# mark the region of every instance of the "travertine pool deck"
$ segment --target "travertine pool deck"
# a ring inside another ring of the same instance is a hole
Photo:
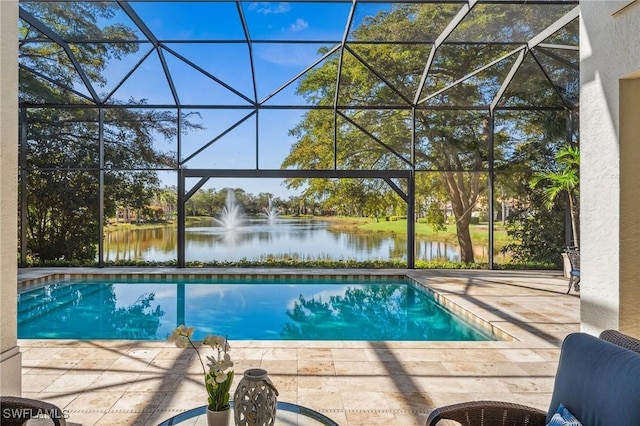
[[[238,383],[244,369],[258,367],[266,369],[280,393],[279,400],[303,405],[323,413],[344,426],[401,426],[424,425],[429,412],[436,406],[470,400],[495,399],[522,403],[547,410],[562,339],[569,333],[579,330],[579,294],[566,295],[567,280],[557,271],[405,270],[333,270],[197,269],[192,272],[239,273],[385,274],[402,272],[427,286],[452,307],[494,327],[513,340],[482,342],[230,341]],[[201,368],[193,351],[177,348],[163,341],[99,341],[19,340],[23,358],[22,380],[23,396],[49,401],[67,411],[69,425],[154,425],[178,413],[207,403],[201,381]],[[73,268],[19,269],[19,282],[55,273],[190,273],[188,269],[156,268]]]

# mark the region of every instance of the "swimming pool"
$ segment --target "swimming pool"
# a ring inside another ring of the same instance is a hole
[[[331,277],[287,277],[257,276],[190,278],[117,276],[117,278],[56,280],[38,285],[20,292],[18,298],[18,337],[24,339],[113,339],[164,340],[177,324],[185,324],[196,328],[196,340],[210,333],[226,335],[232,340],[353,340],[376,341],[462,341],[497,340],[491,333],[454,314],[436,301],[432,295],[419,285],[404,277],[386,277],[374,280],[341,276]]]

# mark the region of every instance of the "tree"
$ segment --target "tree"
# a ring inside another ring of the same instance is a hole
[[[177,208],[177,189],[174,187],[164,187],[155,192],[153,205],[158,206],[162,209],[163,213],[163,221],[172,221]]]
[[[455,215],[457,236],[463,262],[474,262],[473,246],[469,227],[473,211],[486,191],[491,125],[487,111],[429,108],[443,105],[476,106],[490,104],[511,65],[509,61],[498,62],[491,69],[492,75],[479,82],[480,76],[460,82],[456,87],[433,96],[413,110],[416,119],[406,107],[412,105],[431,47],[424,40],[435,39],[460,9],[455,5],[431,4],[401,4],[367,18],[350,35],[349,40],[360,43],[348,45],[341,57],[333,55],[303,76],[296,91],[311,104],[320,105],[348,105],[339,110],[336,128],[331,111],[310,109],[290,134],[298,139],[283,163],[282,168],[377,170],[411,168],[438,173]],[[482,47],[472,43],[440,47],[434,58],[423,94],[436,93],[466,74],[480,68],[512,49],[506,45],[488,45]],[[497,11],[485,5],[477,5],[476,19],[464,20],[455,31],[460,38],[483,39],[497,33],[519,40],[530,40],[535,34],[533,26],[511,24],[535,18],[522,16],[523,11],[515,7],[505,7]],[[289,179],[286,185],[296,188],[307,182],[305,194],[327,195],[328,184],[315,179]],[[532,83],[524,79],[523,87],[509,92],[510,97],[529,96]],[[395,40],[388,43],[366,43],[372,40]],[[348,197],[356,194],[344,190],[340,196]],[[549,91],[544,91],[539,97],[544,101]],[[334,87],[340,69],[339,88]],[[412,124],[415,123],[415,139],[412,139]],[[346,184],[331,182],[334,187]]]
[[[532,188],[542,185],[545,202],[545,206],[549,209],[553,208],[558,197],[563,194],[567,196],[568,207],[571,218],[573,245],[579,247],[578,207],[579,187],[579,173],[580,155],[578,147],[570,145],[566,145],[559,150],[556,155],[557,165],[557,170],[549,170],[536,173],[532,179],[530,184]]]
[[[520,112],[505,112],[500,115],[499,120],[502,135],[509,137],[513,142],[505,142],[496,168],[499,172],[496,179],[496,189],[502,199],[509,200],[510,206],[509,215],[504,219],[507,232],[513,242],[504,247],[503,251],[511,256],[514,263],[540,263],[560,266],[560,258],[558,254],[564,247],[566,201],[564,197],[557,198],[553,208],[549,208],[548,201],[545,197],[542,185],[530,185],[539,171],[555,169],[557,153],[566,145],[567,112],[540,111],[528,120],[520,120]]]
[[[57,84],[38,77],[22,68],[20,74],[20,99],[38,102],[45,100],[58,100],[66,96],[78,100],[70,91],[61,91],[62,85],[73,88],[78,83],[82,84],[65,51],[33,27],[20,20],[19,37],[19,61],[21,65],[37,70],[43,75],[50,76]],[[23,2],[20,6],[65,39],[78,39],[91,40],[108,39],[137,40],[136,32],[122,24],[104,24],[114,17],[119,8],[115,5],[108,2]],[[120,58],[124,55],[137,51],[139,47],[137,43],[104,43],[96,42],[73,46],[73,51],[89,80],[102,87],[106,82],[104,71],[109,59]]]
[[[427,222],[431,224],[433,231],[437,232],[442,231],[446,231],[446,227],[444,214],[440,206],[435,202],[433,202],[428,205],[426,215]]]
[[[546,202],[540,190],[536,188],[530,188],[527,196],[514,204],[513,209],[505,224],[508,234],[514,242],[506,245],[502,251],[510,255],[514,263],[539,263],[560,266],[560,253],[564,245],[564,231],[565,227],[564,214],[565,208],[563,203],[557,203],[550,209],[545,207]]]
[[[98,205],[103,201],[105,217],[114,216],[117,206],[140,211],[151,202],[153,190],[158,188],[159,182],[155,169],[175,166],[176,156],[169,150],[159,148],[158,136],[170,140],[175,138],[178,131],[176,113],[143,109],[112,108],[105,113],[103,138],[104,180],[104,200],[99,200],[100,166],[99,124],[98,109],[77,95],[72,89],[84,85],[65,50],[53,42],[43,42],[47,37],[21,20],[19,54],[20,68],[19,93],[21,102],[87,105],[87,108],[29,108],[26,115],[27,139],[22,141],[27,167],[25,174],[27,209],[27,223],[20,224],[27,230],[27,251],[36,261],[63,260],[95,260],[97,242],[101,235]],[[20,5],[39,20],[65,37],[83,39],[136,39],[135,31],[121,24],[105,25],[118,9],[118,5],[107,2],[28,2]],[[96,43],[83,43],[81,48],[71,44],[74,55],[89,80],[99,88],[106,83],[104,72],[109,61],[138,50],[138,43]],[[185,131],[194,127],[187,119],[183,121]],[[145,100],[127,102],[144,106]]]

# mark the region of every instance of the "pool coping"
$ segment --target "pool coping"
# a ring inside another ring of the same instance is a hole
[[[496,341],[519,341],[516,337],[474,312],[464,307],[450,298],[430,287],[424,282],[407,271],[397,270],[298,270],[280,271],[253,269],[226,269],[222,271],[215,271],[188,268],[179,270],[181,272],[161,270],[155,271],[132,269],[127,271],[111,272],[103,269],[88,271],[65,271],[44,273],[36,277],[19,279],[17,291],[21,292],[35,289],[54,281],[63,280],[90,280],[99,279],[122,280],[134,277],[142,282],[152,282],[158,280],[180,279],[188,282],[209,279],[229,280],[238,278],[247,280],[258,279],[262,281],[275,281],[283,279],[320,279],[329,277],[333,279],[340,278],[344,282],[402,280],[419,287],[426,292],[441,306],[459,318],[490,336]]]

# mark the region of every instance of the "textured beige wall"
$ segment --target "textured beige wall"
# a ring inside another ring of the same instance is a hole
[[[640,331],[628,329],[626,316],[633,312],[638,312],[639,292],[638,257],[628,260],[640,242],[639,226],[629,226],[634,215],[638,221],[638,204],[630,208],[631,197],[640,184],[640,171],[637,160],[634,165],[627,161],[638,155],[640,144],[632,142],[628,126],[621,136],[621,119],[625,126],[640,122],[636,105],[621,104],[620,93],[621,80],[640,70],[640,39],[638,31],[640,27],[640,3],[592,1],[581,1],[580,53],[581,61],[580,133],[581,143],[581,329],[595,334],[604,329],[625,327],[625,331],[638,335]]]
[[[17,241],[17,167],[18,145],[18,92],[17,56],[18,40],[17,28],[18,16],[18,2],[13,0],[0,0],[0,162],[0,316],[1,320],[0,341],[0,392],[4,395],[21,395],[21,357],[17,347],[16,334],[17,327],[16,320],[17,263],[16,259]]]
[[[620,305],[619,330],[640,338],[640,162],[640,73],[635,73],[629,78],[625,78],[620,81],[620,192],[620,291]]]

